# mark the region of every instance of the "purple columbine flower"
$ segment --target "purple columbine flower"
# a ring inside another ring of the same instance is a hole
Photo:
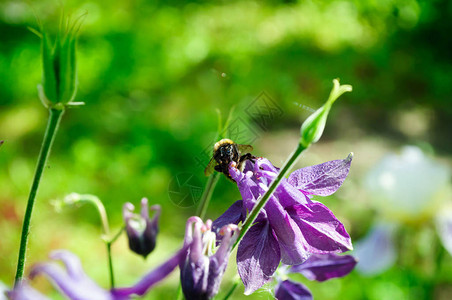
[[[307,287],[303,284],[294,282],[290,280],[286,280],[279,282],[275,289],[275,298],[278,300],[312,300],[313,298],[311,293]]]
[[[144,295],[150,288],[170,274],[179,264],[181,260],[185,259],[187,251],[185,246],[172,257],[161,265],[144,276],[138,283],[131,287],[121,288],[110,290],[104,289],[100,287],[85,274],[78,257],[69,251],[61,250],[55,251],[51,253],[50,257],[55,260],[59,260],[64,263],[65,269],[59,264],[53,262],[37,264],[33,268],[30,274],[30,280],[42,273],[47,276],[58,290],[69,299],[74,300],[123,300],[130,299],[132,295]],[[27,281],[23,280],[11,291],[8,294],[11,300],[46,300],[48,298],[40,293],[29,285]]]
[[[299,265],[295,265],[288,269],[288,273],[299,273],[303,275],[310,280],[315,280],[320,282],[335,278],[343,277],[350,273],[355,267],[357,263],[357,261],[353,256],[349,255],[325,254],[313,254],[303,263]]]
[[[14,300],[49,300],[49,298],[43,295],[39,292],[30,286],[26,280],[23,280],[17,284],[12,291],[7,291],[6,293],[9,299]],[[0,299],[4,299],[2,298],[0,297]]]
[[[126,226],[126,230],[129,242],[129,248],[134,252],[146,258],[148,254],[152,252],[156,245],[156,237],[159,231],[158,222],[161,209],[159,205],[154,205],[148,208],[148,199],[144,197],[141,201],[141,210],[140,215],[133,213],[134,205],[128,202],[123,205],[123,216]],[[155,213],[151,220],[149,216],[149,210],[154,210]]]
[[[301,264],[313,254],[341,253],[352,249],[351,240],[343,225],[326,206],[319,202],[310,199],[310,195],[328,196],[334,193],[342,184],[348,174],[352,159],[352,154],[345,159],[330,161],[322,164],[308,167],[293,172],[288,179],[283,179],[278,187],[257,218],[255,223],[246,234],[238,246],[237,257],[238,272],[245,286],[245,294],[250,294],[270,280],[280,262],[289,265]],[[239,171],[232,162],[229,171],[231,176],[236,182],[243,199],[236,202],[221,216],[214,223],[214,228],[219,228],[225,224],[243,222],[247,212],[253,208],[257,200],[264,195],[270,184],[276,177],[279,171],[266,158],[258,158],[254,164],[248,160],[243,172]]]
[[[324,254],[312,254],[303,264],[292,266],[293,267],[284,266],[282,272],[278,271],[284,275],[290,273],[299,273],[311,280],[315,280],[320,282],[334,278],[337,278],[345,276],[353,270],[357,263],[356,259],[352,256],[348,255]],[[275,288],[275,297],[279,300],[313,300],[312,295],[307,287],[300,283],[296,283],[290,280],[280,280]]]
[[[236,225],[231,224],[223,226],[218,233],[223,236],[219,246],[215,253],[216,235],[211,230],[212,221],[208,220],[205,225],[199,217],[192,217],[187,220],[184,245],[189,247],[186,259],[180,263],[181,275],[181,284],[184,295],[187,300],[198,299],[211,299],[217,294],[222,277],[227,265],[230,253],[234,239],[233,234],[237,229]]]

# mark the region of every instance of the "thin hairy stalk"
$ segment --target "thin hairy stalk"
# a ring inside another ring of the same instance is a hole
[[[64,110],[49,109],[49,116],[46,129],[38,159],[34,177],[30,191],[23,222],[19,252],[18,261],[15,278],[15,284],[22,280],[24,272],[28,239],[32,214],[35,201],[41,178],[51,150],[52,145],[56,135]]]
[[[202,195],[201,199],[196,215],[200,217],[203,220],[205,216],[214,190],[219,178],[219,173],[215,173],[211,176],[210,176],[206,184],[206,186]]]

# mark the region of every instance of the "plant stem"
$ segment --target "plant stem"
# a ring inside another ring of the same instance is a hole
[[[215,172],[212,176],[210,176],[206,184],[206,186],[202,195],[200,205],[199,203],[198,209],[196,215],[200,217],[202,220],[205,217],[214,189],[219,178],[219,173]]]
[[[108,242],[111,244],[113,244],[119,237],[125,229],[125,227],[122,227],[115,236],[112,237]]]
[[[113,243],[117,240],[123,231],[124,229],[124,227],[122,227],[115,236],[112,237],[105,241],[106,243],[108,259],[109,266],[110,282],[110,288],[113,289],[115,288],[115,281],[114,277],[113,264],[111,251],[111,247]]]
[[[109,225],[108,218],[105,208],[101,200],[96,196],[88,194],[81,195],[76,193],[67,196],[73,201],[76,202],[86,202],[90,203],[95,206],[99,214],[100,219],[102,224],[102,239],[105,243],[107,249],[108,263],[109,272],[111,289],[115,288],[115,283],[114,276],[112,255],[111,248],[112,244],[117,240],[125,228],[123,227],[117,232],[115,236],[110,236],[110,229]]]
[[[227,300],[231,297],[238,285],[240,281],[240,277],[239,277],[235,279],[233,285],[223,299],[223,300]]]
[[[101,200],[97,196],[89,195],[83,195],[83,200],[92,203],[97,209],[101,220],[103,231],[103,238],[105,242],[107,251],[108,260],[108,264],[110,279],[110,286],[112,290],[115,286],[114,273],[113,268],[113,264],[111,250],[112,243],[117,239],[122,232],[122,228],[115,237],[111,238],[110,235],[110,230],[109,226],[108,217],[104,206]]]
[[[271,184],[268,190],[260,200],[256,204],[251,211],[249,215],[243,224],[237,239],[234,244],[233,249],[237,246],[240,241],[251,227],[256,219],[261,209],[263,208],[270,198],[273,192],[274,192],[281,181],[287,174],[296,162],[302,152],[310,146],[305,147],[299,144],[295,150],[286,162],[279,173],[275,180]]]
[[[39,155],[34,177],[29,195],[22,228],[22,229],[17,268],[15,278],[15,285],[23,278],[29,232],[30,232],[30,225],[33,208],[36,196],[42,175],[54,140],[64,111],[51,108],[49,111],[49,116],[47,126]]]
[[[80,195],[80,197],[79,201],[82,202],[86,202],[90,203],[94,205],[98,211],[102,225],[102,228],[103,234],[108,240],[110,233],[108,218],[105,208],[102,202],[97,196],[86,194],[83,195]]]
[[[107,250],[108,260],[109,266],[110,282],[110,286],[112,290],[115,286],[114,274],[113,269],[113,265],[111,251],[111,247],[112,243],[111,242],[107,242],[106,244]]]

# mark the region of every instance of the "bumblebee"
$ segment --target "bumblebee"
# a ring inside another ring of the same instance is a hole
[[[210,176],[214,170],[218,172],[222,173],[228,178],[233,181],[234,181],[229,173],[229,164],[233,161],[237,164],[237,168],[241,170],[244,166],[244,162],[247,160],[255,161],[253,160],[257,158],[250,153],[254,148],[250,145],[245,145],[237,144],[229,139],[222,139],[215,144],[213,151],[213,156],[204,171],[205,176]]]

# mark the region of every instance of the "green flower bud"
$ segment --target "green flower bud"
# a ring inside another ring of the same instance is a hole
[[[333,104],[343,93],[352,91],[352,85],[340,85],[338,79],[334,79],[333,82],[334,85],[332,90],[326,103],[320,108],[308,117],[304,122],[301,127],[301,136],[300,143],[305,149],[311,144],[315,143],[319,140],[323,133],[328,115],[331,108]]]
[[[40,99],[46,108],[51,108],[62,109],[67,105],[80,104],[78,103],[70,103],[74,100],[77,90],[78,83],[77,78],[76,55],[76,38],[83,15],[73,22],[68,19],[64,26],[62,17],[59,31],[54,44],[50,40],[47,33],[44,31],[42,25],[40,34],[41,40],[42,64],[43,68],[42,77],[42,83],[38,85],[38,90]]]

